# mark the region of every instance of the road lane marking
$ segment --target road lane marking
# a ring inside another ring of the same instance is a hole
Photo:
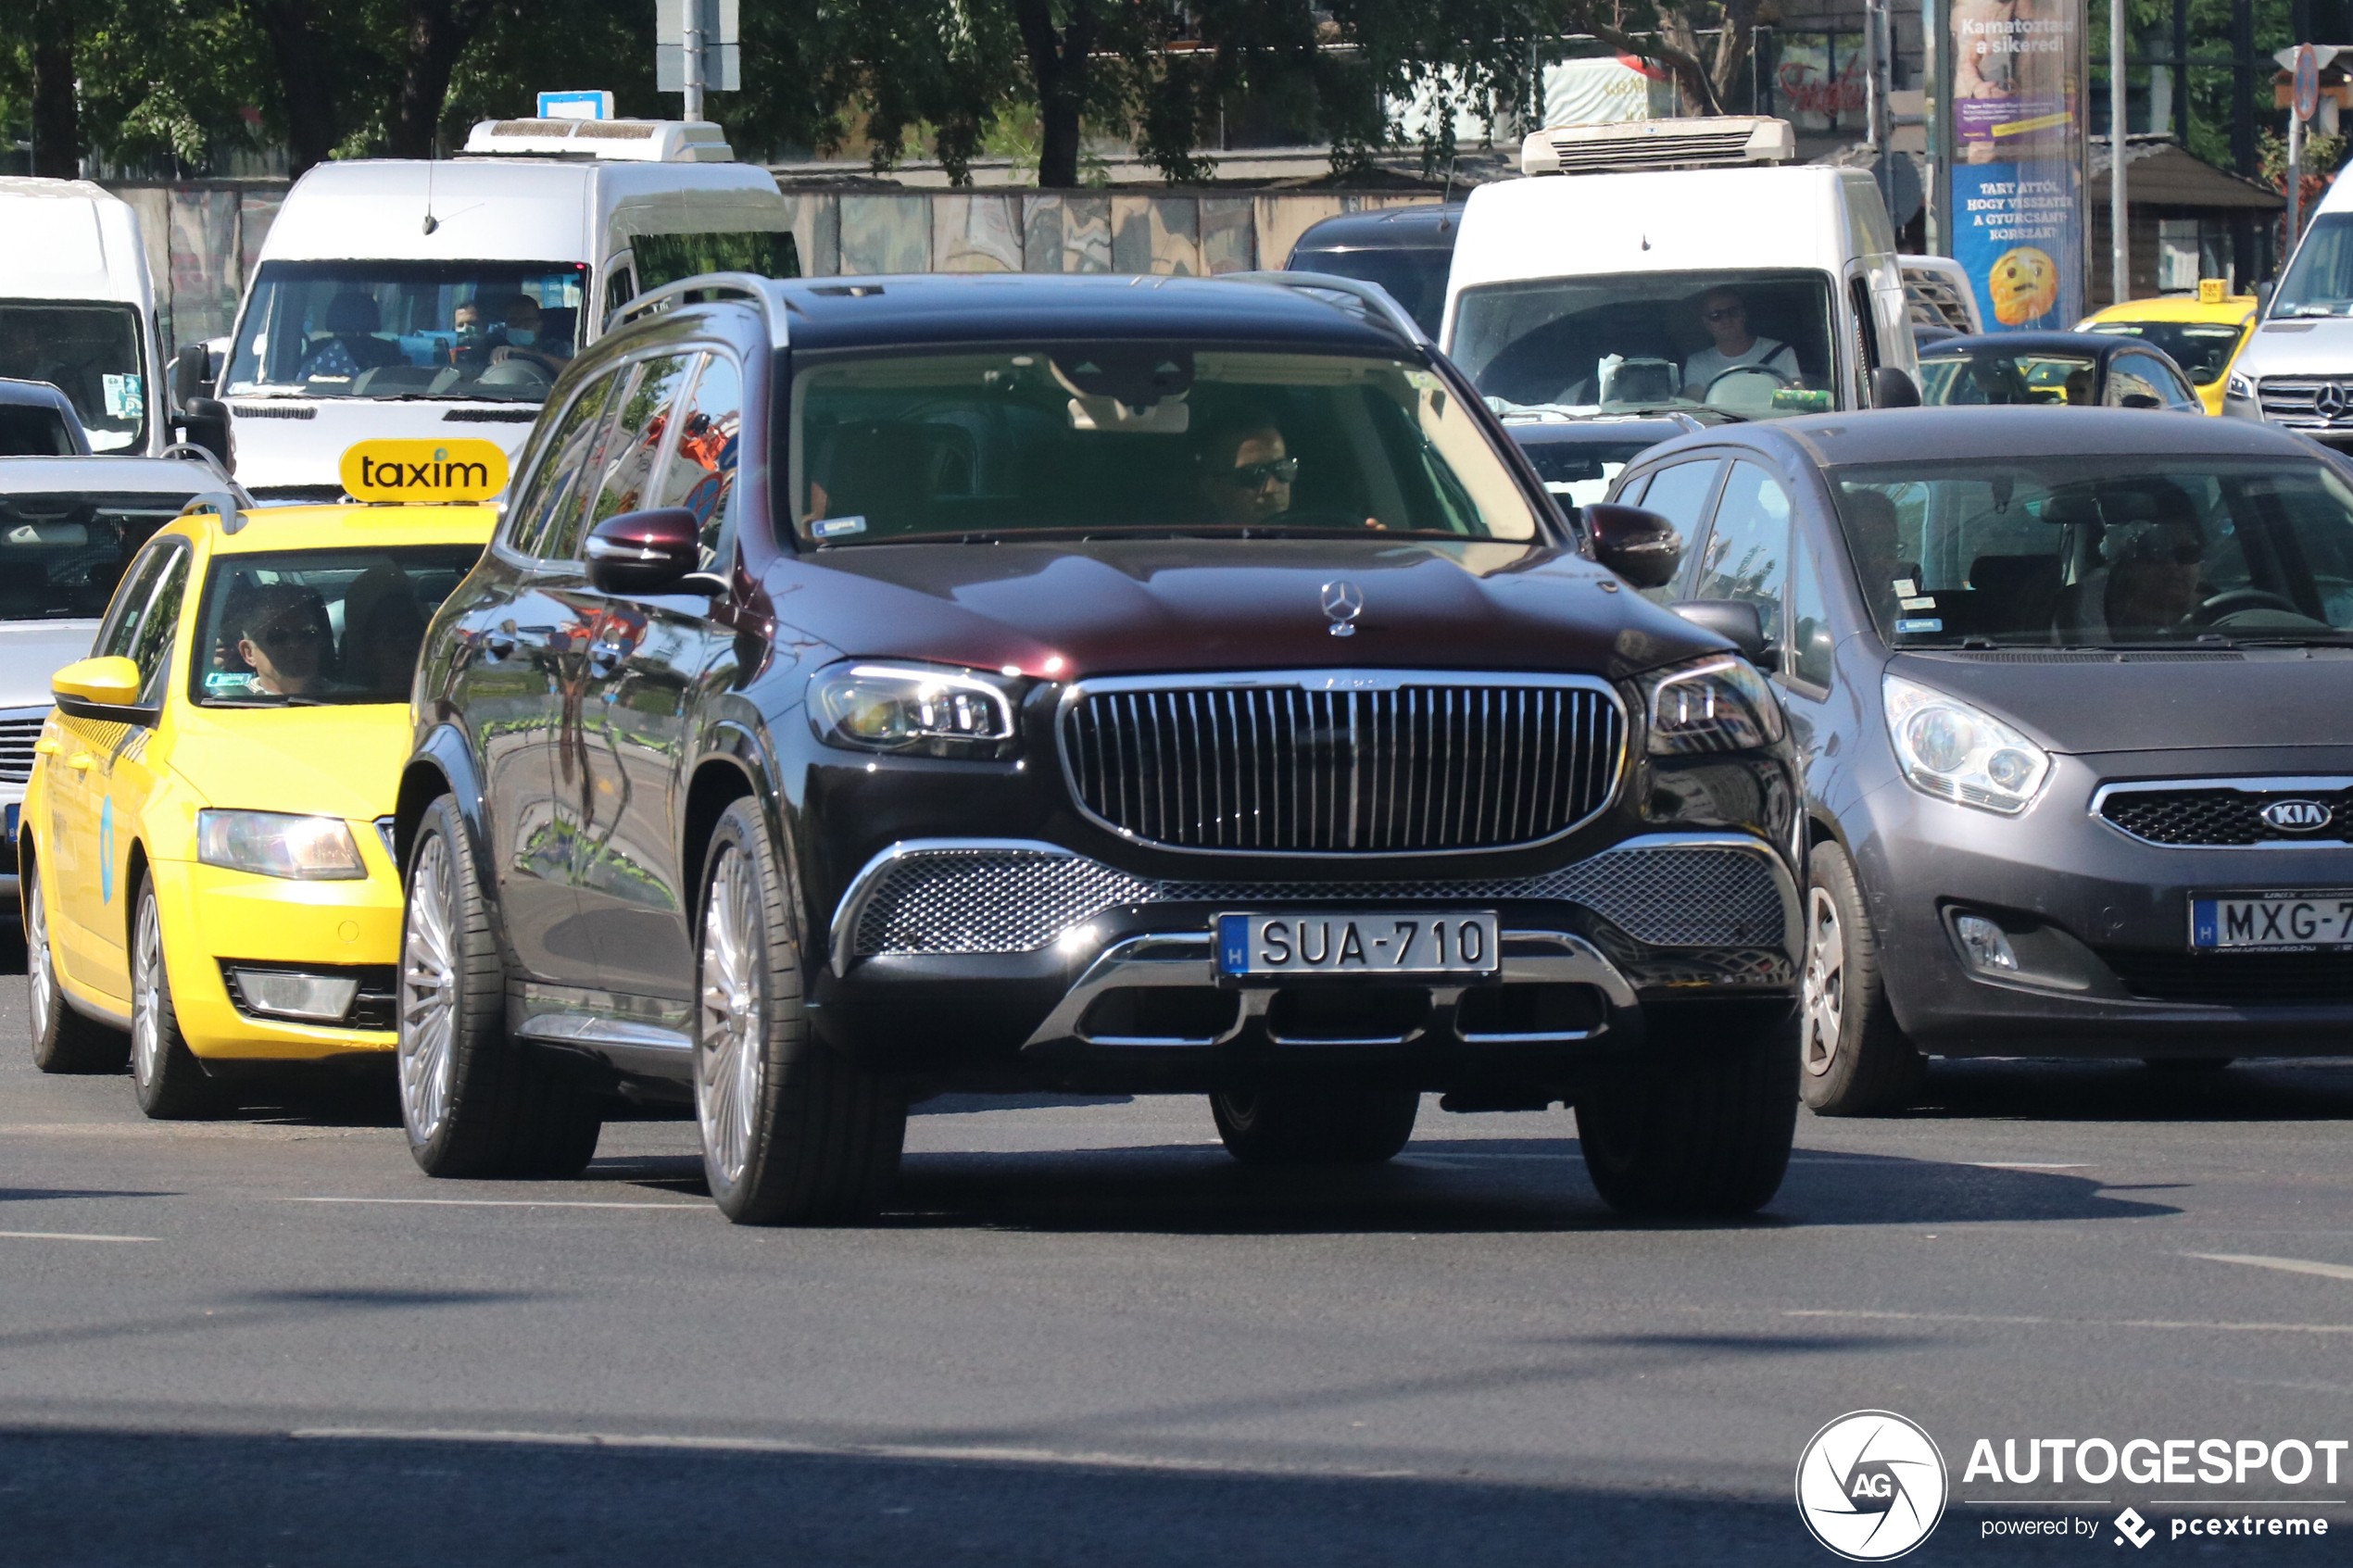
[[[1779,1315],[1789,1318],[1969,1323],[2004,1326],[2050,1326],[2108,1329],[2125,1328],[2211,1332],[2353,1335],[2353,1324],[2074,1318],[1837,1309],[1780,1310]]]
[[[566,1208],[612,1210],[652,1210],[706,1213],[712,1210],[706,1204],[656,1201],[503,1199],[297,1196],[281,1200],[305,1203],[515,1208]]]
[[[2353,1266],[2318,1261],[2250,1255],[2184,1253],[2190,1258],[2342,1280],[2353,1280]]]
[[[62,1233],[7,1230],[0,1232],[0,1238],[16,1239],[35,1239],[98,1243],[132,1243],[158,1241],[159,1237],[121,1235]]]

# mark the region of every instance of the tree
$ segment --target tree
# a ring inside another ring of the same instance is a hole
[[[75,18],[71,0],[34,0],[30,8],[30,43],[32,171],[37,175],[71,179],[79,174],[82,148],[74,73]]]

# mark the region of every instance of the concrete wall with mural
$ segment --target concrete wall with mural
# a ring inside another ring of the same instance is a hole
[[[1428,202],[1429,195],[1174,191],[1144,193],[787,191],[799,253],[810,276],[933,271],[1014,271],[1202,275],[1281,267],[1300,233],[1315,222],[1343,212]],[[177,185],[116,183],[113,188],[138,209],[170,345],[227,334],[248,273],[286,191],[281,182],[222,182]]]

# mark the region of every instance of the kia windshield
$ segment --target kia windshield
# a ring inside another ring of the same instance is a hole
[[[413,546],[215,555],[206,585],[189,696],[202,706],[236,708],[408,702],[424,632],[434,612],[481,558],[481,548],[470,546]]]
[[[1484,420],[1433,370],[1392,359],[1126,342],[898,355],[820,362],[796,375],[791,435],[796,522],[818,544],[858,544],[937,536],[1011,537],[1051,531],[1093,534],[1217,533],[1272,537],[1315,533],[1531,541],[1539,537],[1536,512],[1490,439]]]
[[[150,536],[180,513],[188,494],[83,492],[0,494],[0,621],[97,619],[103,615],[125,568]]]
[[[1845,466],[1832,470],[1840,519],[1856,572],[1881,633],[1896,646],[2228,646],[2245,643],[2315,643],[2353,641],[2353,490],[2322,461],[2075,457]]]
[[[71,403],[85,430],[92,452],[98,454],[136,452],[145,441],[148,398],[140,353],[140,315],[126,304],[0,300],[0,377],[45,383],[57,386]]]
[[[1496,283],[1463,290],[1457,305],[1451,356],[1499,411],[1542,405],[1592,415],[1704,408],[1748,419],[1827,411],[1835,407],[1829,281],[1819,272],[1692,272],[1603,275]]]
[[[223,394],[233,396],[278,394],[316,397],[542,402],[556,377],[578,349],[588,277],[586,267],[562,263],[278,261],[264,264],[256,280],[224,373]]]

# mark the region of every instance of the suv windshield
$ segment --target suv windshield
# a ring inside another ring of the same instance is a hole
[[[116,304],[0,301],[0,377],[50,383],[60,389],[75,408],[94,454],[135,451],[145,439],[147,402],[140,352],[140,315],[132,306]]]
[[[267,263],[259,270],[226,368],[224,393],[240,395],[274,392],[317,397],[422,398],[539,402],[578,347],[588,269],[564,263],[338,261]]]
[[[2277,290],[2271,310],[2271,319],[2353,314],[2353,212],[2324,213],[2312,219]]]
[[[1496,407],[1550,405],[1605,414],[1705,407],[1749,418],[1826,411],[1834,408],[1829,283],[1823,273],[1793,271],[1634,273],[1498,283],[1463,291],[1457,307],[1451,356]]]
[[[1434,371],[1402,361],[1128,342],[1064,345],[832,360],[796,376],[790,469],[799,477],[794,510],[807,537],[834,543],[1060,530],[1088,533],[1351,533],[1529,541],[1538,537],[1535,513],[1475,414]]]
[[[215,556],[206,584],[189,696],[201,706],[228,707],[408,702],[423,633],[432,614],[481,558],[474,546],[416,546],[378,548],[327,549]]]
[[[178,514],[190,496],[167,493],[71,492],[0,495],[0,621],[96,619],[102,616],[126,567],[151,535]]]
[[[2343,641],[2353,630],[2353,491],[2321,461],[2145,458],[2141,457],[1858,465],[1832,470],[1840,518],[1857,576],[1881,633],[1898,646],[1952,645],[1967,640],[2010,646],[2130,646],[2145,644]]]

